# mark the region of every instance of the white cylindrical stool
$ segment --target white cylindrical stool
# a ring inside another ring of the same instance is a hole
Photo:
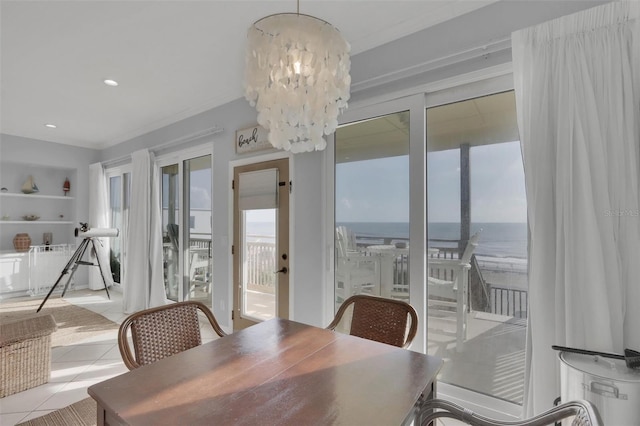
[[[563,351],[559,353],[561,375],[561,402],[566,402],[578,399],[584,399],[594,403],[605,425],[610,426],[640,426],[640,370],[628,368],[624,360],[612,359],[599,356],[578,354]]]

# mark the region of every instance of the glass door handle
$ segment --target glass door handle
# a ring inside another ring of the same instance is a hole
[[[274,272],[275,273],[281,273],[286,274],[288,271],[287,267],[283,267],[279,270]]]

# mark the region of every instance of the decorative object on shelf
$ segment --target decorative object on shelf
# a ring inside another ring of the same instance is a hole
[[[59,214],[59,218],[62,219],[64,218],[64,214]]]
[[[50,250],[50,246],[52,243],[52,235],[54,235],[50,232],[47,232],[43,233],[43,243],[45,246],[45,251],[49,251]]]
[[[6,187],[2,187],[0,190],[3,194],[4,193],[8,192],[8,189]]]
[[[269,131],[268,140],[275,147],[296,153],[323,149],[327,146],[324,136],[334,132],[338,124],[337,117],[347,106],[347,102],[350,97],[350,46],[337,29],[327,22],[312,16],[299,14],[299,0],[297,13],[283,13],[267,16],[255,22],[247,32],[248,44],[245,63],[245,97],[258,112],[257,122]]]
[[[39,190],[31,174],[22,186],[21,191],[25,194],[29,194],[39,192]]]
[[[70,190],[70,182],[68,178],[65,178],[65,180],[63,184],[63,189],[65,197]]]
[[[1,219],[4,221],[6,221],[10,220],[10,216],[8,215],[3,215]]]
[[[13,243],[16,252],[27,252],[31,245],[31,239],[28,233],[19,233],[14,236]]]
[[[26,215],[22,216],[23,219],[27,221],[35,221],[39,219],[40,217],[41,216],[31,214],[33,215]]]

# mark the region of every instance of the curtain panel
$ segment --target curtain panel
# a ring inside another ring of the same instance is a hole
[[[109,206],[107,192],[107,185],[103,167],[101,163],[94,163],[89,166],[89,183],[90,187],[89,200],[89,228],[109,228]],[[89,276],[89,288],[93,290],[98,290],[103,289],[105,284],[109,287],[113,285],[113,280],[109,259],[110,247],[108,238],[93,238],[99,242],[95,245],[100,265],[104,274],[104,283],[100,275],[100,269],[97,267],[90,269]],[[93,259],[94,264],[97,261]]]
[[[525,398],[525,415],[530,416],[552,406],[554,398],[560,395],[559,360],[550,345],[556,344],[607,352],[623,353],[624,348],[640,349],[640,263],[637,258],[640,251],[640,131],[640,35],[639,2],[614,2],[512,33],[513,63],[517,113],[524,163],[530,234],[529,267],[529,316],[526,357]]]
[[[162,256],[162,236],[159,171],[152,153],[147,150],[132,152],[131,195],[128,232],[126,243],[127,253],[125,260],[123,294],[123,308],[125,313],[131,313],[152,307],[159,306],[168,303],[165,297]]]

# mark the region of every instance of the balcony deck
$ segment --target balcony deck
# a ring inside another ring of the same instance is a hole
[[[447,318],[428,315],[428,353],[442,358],[445,362],[437,380],[516,403],[522,404],[524,385],[524,360],[526,320],[482,312],[470,312],[468,319],[468,333],[462,352],[456,351],[455,330],[455,323]],[[247,311],[252,317],[265,319],[269,318],[269,312],[274,312],[275,300],[273,293],[250,292],[247,303]],[[452,331],[453,335],[441,331]]]
[[[482,312],[471,312],[468,317],[468,326],[467,337],[462,351],[456,351],[455,330],[455,323],[440,317],[428,316],[428,353],[442,358],[445,363],[438,377],[439,381],[451,384],[509,401],[518,404],[522,404],[524,389],[524,367],[526,328],[526,320]],[[453,335],[442,333],[443,329],[453,331]]]
[[[468,315],[467,337],[461,350],[456,349],[455,328],[455,316],[444,317],[435,311],[428,314],[428,353],[442,358],[445,362],[438,379],[443,382],[506,400],[518,404],[522,404],[524,388],[524,362],[527,307],[527,292],[526,259],[496,259],[479,257],[475,266],[480,272],[475,285],[486,285],[490,294],[489,306],[484,305],[487,312],[476,310],[474,303]],[[248,261],[250,273],[245,309],[246,314],[259,320],[270,319],[275,311],[274,275],[260,273],[265,266],[261,259],[266,249],[254,243]],[[393,275],[395,284],[408,284],[408,255],[400,255],[394,260]],[[190,297],[210,303],[211,295],[207,292],[195,293]],[[268,277],[267,281],[256,277]]]

